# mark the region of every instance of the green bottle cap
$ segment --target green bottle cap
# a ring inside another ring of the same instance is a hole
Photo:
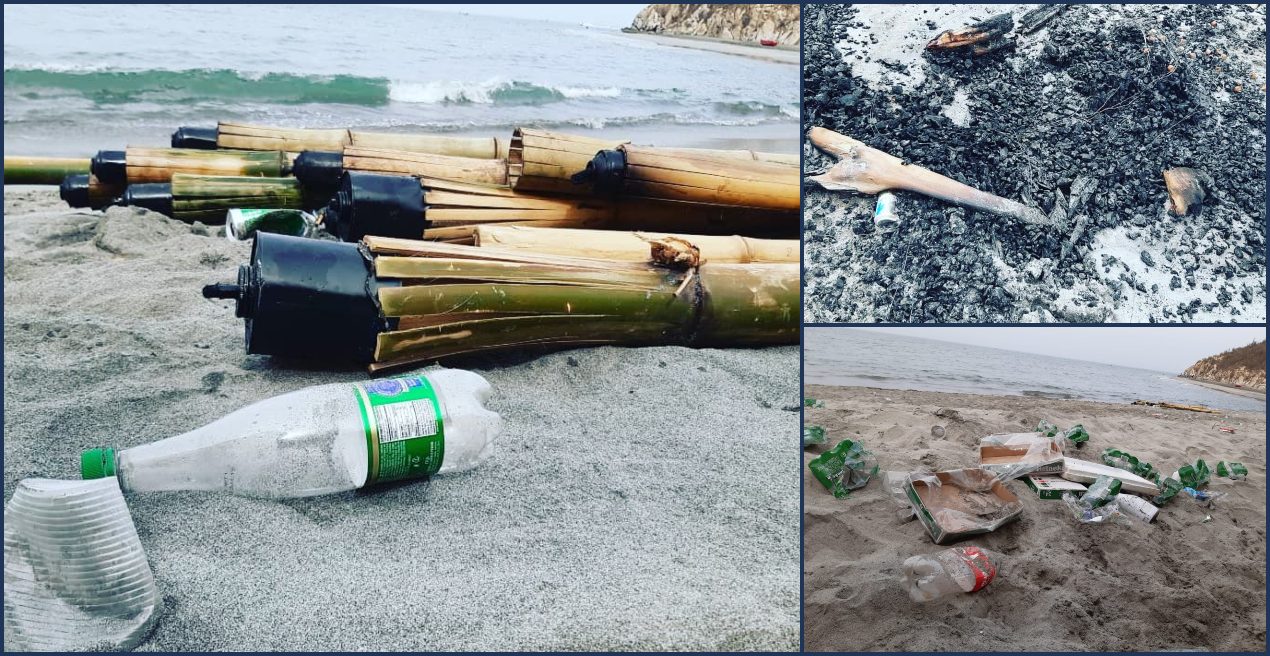
[[[81,477],[86,480],[102,478],[115,475],[115,457],[113,448],[99,448],[86,450],[81,455]]]

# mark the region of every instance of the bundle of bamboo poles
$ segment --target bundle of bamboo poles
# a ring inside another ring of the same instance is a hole
[[[234,149],[142,148],[99,152],[89,163],[90,174],[78,173],[62,181],[62,197],[74,206],[100,208],[115,202],[144,206],[186,221],[220,222],[236,202],[246,209],[311,209],[327,203],[321,218],[329,232],[351,242],[372,235],[475,244],[480,226],[509,225],[792,238],[798,234],[798,183],[796,157],[748,151],[641,147],[614,139],[597,139],[531,129],[515,129],[504,159],[499,140],[363,133],[345,129],[325,130],[269,128],[222,123],[214,130],[182,128],[173,140]],[[63,172],[83,170],[83,160],[6,159],[6,179],[54,183]],[[427,149],[482,155],[478,157],[423,152]],[[334,149],[327,151],[293,151],[314,146]]]
[[[204,296],[237,300],[237,316],[246,319],[248,352],[293,357],[363,360],[372,372],[464,354],[530,347],[617,345],[751,346],[798,343],[799,266],[796,262],[736,264],[703,262],[693,244],[651,239],[647,259],[638,262],[562,256],[504,249],[367,236],[359,246],[263,234],[257,238],[249,264],[240,269],[238,284],[208,285]]]
[[[573,194],[590,194],[590,188],[574,184],[571,180],[572,175],[584,169],[598,151],[615,148],[627,142],[620,140],[597,139],[541,130],[518,128],[513,132],[508,155],[508,176],[510,186],[521,191],[551,192]]]
[[[172,136],[172,147],[181,147],[298,152],[309,150],[316,151],[342,151],[347,147],[392,150],[484,159],[503,159],[507,157],[508,141],[490,137],[457,137],[421,134],[381,133],[361,131],[344,128],[325,129],[319,128],[281,128],[220,122],[215,129],[181,127]]]
[[[741,206],[794,211],[800,208],[801,190],[798,166],[782,162],[736,156],[734,152],[655,148],[625,144],[611,150],[600,151],[587,163],[585,171],[574,175],[575,181],[594,185],[596,192],[694,203]]]
[[[676,269],[652,262],[634,263],[527,253],[490,253],[488,249],[369,237],[362,241],[372,256],[375,278],[400,284],[379,286],[378,299],[383,315],[396,320],[395,329],[378,334],[371,371],[469,353],[532,346],[630,345],[749,346],[798,343],[799,271],[798,264],[704,264]]]
[[[527,193],[505,187],[468,184],[439,179],[405,177],[356,172],[345,173],[340,188],[329,205],[320,212],[320,219],[328,231],[346,241],[355,241],[367,235],[473,243],[477,227],[492,224],[584,228],[635,229],[712,234],[737,234],[768,237],[797,235],[797,217],[791,213],[757,209],[670,202],[637,198],[629,199]]]

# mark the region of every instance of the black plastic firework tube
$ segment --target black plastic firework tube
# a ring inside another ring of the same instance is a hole
[[[795,263],[764,264],[711,264],[685,260],[651,244],[648,262],[620,262],[370,236],[357,245],[261,233],[256,238],[250,262],[240,267],[237,282],[205,286],[204,297],[235,300],[236,315],[245,321],[246,352],[328,362],[353,361],[368,364],[371,372],[463,354],[527,348],[615,344],[626,345],[747,346],[798,343],[799,264]]]

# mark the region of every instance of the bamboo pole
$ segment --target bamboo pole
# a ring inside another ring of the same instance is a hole
[[[799,166],[801,162],[800,155],[794,154],[773,153],[741,149],[706,149],[657,147],[657,150],[665,154],[685,156],[701,156],[718,157],[747,160],[795,166]]]
[[[758,263],[799,262],[799,241],[757,239],[738,236],[720,236],[551,228],[515,225],[511,226],[497,224],[476,226],[474,237],[475,244],[483,249],[518,250],[532,253],[566,255],[584,254],[588,257],[618,261],[647,261],[652,242],[668,242],[685,244],[698,250],[703,261],[714,263]]]
[[[281,128],[220,122],[217,129],[217,146],[221,149],[303,151],[340,151],[349,146],[364,148],[409,151],[451,156],[490,159],[505,158],[509,146],[506,141],[488,137],[456,137],[432,135],[365,132],[343,128],[328,129],[312,128]]]
[[[68,175],[89,174],[90,160],[81,158],[31,157],[27,156],[4,156],[4,184],[43,185],[60,185]]]
[[[351,170],[416,176],[477,184],[506,186],[508,181],[507,165],[505,160],[439,155],[423,152],[413,152],[406,150],[391,150],[353,146],[347,146],[343,152],[343,165],[346,170]]]
[[[101,151],[92,161],[92,173],[105,182],[111,184],[161,183],[170,181],[175,173],[230,176],[279,177],[290,174],[290,158],[281,151],[232,151],[187,149],[130,147],[123,151]]]
[[[210,224],[223,224],[229,210],[239,208],[264,209],[311,209],[318,203],[306,197],[298,181],[293,178],[274,178],[227,176],[209,176],[186,174],[174,174],[171,181],[173,218],[187,222],[200,221]]]
[[[176,173],[169,183],[140,183],[130,187],[119,200],[119,204],[141,206],[164,214],[175,219],[190,223],[198,221],[211,225],[224,224],[229,210],[239,208],[262,209],[311,209],[318,203],[306,196],[298,181],[293,178],[272,178],[237,176],[210,176]]]

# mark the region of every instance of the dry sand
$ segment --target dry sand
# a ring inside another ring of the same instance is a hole
[[[755,350],[588,348],[535,357],[479,359],[466,364],[491,380],[506,427],[493,460],[472,472],[372,491],[279,503],[207,493],[131,495],[128,502],[164,599],[165,611],[143,650],[529,650],[590,649],[793,650],[798,640],[798,508],[797,485],[798,349],[789,347]],[[80,450],[101,445],[128,447],[192,429],[256,400],[313,384],[364,379],[362,372],[282,369],[263,357],[243,355],[241,323],[223,303],[201,299],[200,285],[231,279],[250,247],[140,209],[116,208],[105,214],[67,211],[51,191],[12,187],[5,190],[4,488],[6,501],[22,477],[78,478]]]
[[[1173,499],[1150,525],[1081,525],[1066,513],[1060,501],[1040,500],[1019,481],[1009,484],[1025,505],[1021,519],[993,533],[955,543],[980,546],[1001,554],[997,579],[981,592],[920,604],[911,601],[901,580],[901,563],[910,556],[940,551],[917,521],[899,521],[896,503],[883,493],[877,479],[844,500],[833,499],[809,474],[805,475],[805,637],[808,650],[863,651],[1098,651],[1147,650],[1264,651],[1266,647],[1265,414],[1253,413],[1206,414],[1092,402],[808,385],[805,394],[824,401],[824,408],[808,408],[806,422],[826,427],[829,447],[844,437],[859,440],[877,455],[883,470],[953,469],[975,464],[978,439],[991,433],[1027,431],[1044,418],[1064,427],[1081,421],[1092,436],[1079,457],[1096,460],[1103,448],[1120,447],[1168,471],[1186,461],[1227,459],[1246,463],[1250,472],[1246,481],[1213,480],[1210,490],[1229,493],[1207,514],[1189,498]],[[1217,421],[1237,428],[1233,436],[1213,428]],[[823,446],[806,450],[803,464],[822,451]],[[931,436],[936,424],[947,429],[942,440]],[[951,418],[933,414],[942,407],[954,411]]]
[[[723,40],[707,37],[661,34],[627,31],[622,31],[624,35],[666,46],[693,49],[740,56],[779,63],[799,64],[801,51],[799,47],[783,45],[768,47],[757,44]]]

